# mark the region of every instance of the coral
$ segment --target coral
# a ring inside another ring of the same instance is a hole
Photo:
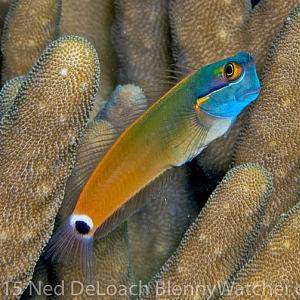
[[[151,299],[161,295],[164,299],[190,299],[195,296],[199,299],[205,299],[217,296],[217,289],[213,294],[207,289],[201,289],[201,287],[215,287],[220,283],[224,283],[247,258],[247,254],[257,235],[269,200],[272,188],[271,178],[267,171],[257,165],[247,164],[232,169],[225,177],[215,190],[195,221],[189,228],[175,253],[149,284],[149,289],[142,295],[142,299]],[[166,285],[170,285],[172,290],[167,290]],[[176,287],[177,293],[172,288]],[[184,287],[189,287],[186,291]]]
[[[118,0],[115,3],[115,19],[112,30],[112,37],[119,61],[118,78],[118,83],[134,83],[139,86],[146,87],[150,86],[152,82],[157,82],[158,75],[163,75],[168,68],[171,61],[169,49],[169,44],[168,9],[168,0],[141,1],[137,0],[132,1]],[[161,94],[169,88],[160,86],[160,90],[157,91],[157,95]],[[153,97],[148,100],[153,104]]]
[[[233,286],[228,287],[226,295],[221,299],[287,299],[297,299],[299,296],[299,281],[300,277],[299,273],[300,263],[299,259],[300,253],[299,245],[300,239],[299,225],[300,221],[300,203],[296,204],[287,214],[283,216],[265,241],[262,247],[259,249],[254,258],[249,261],[237,274],[233,282]]]
[[[50,285],[52,281],[52,276],[49,276],[50,272],[50,268],[48,268],[48,264],[45,264],[42,258],[40,258],[37,262],[34,269],[34,275],[32,279],[31,279],[28,287],[22,295],[21,298],[23,300],[28,299],[28,300],[37,298],[37,296],[39,300],[44,300],[49,299],[48,294],[50,293],[43,293],[42,291],[47,289]],[[52,268],[51,270],[51,275],[52,273]]]
[[[173,42],[173,52],[177,63],[186,64],[195,68],[199,68],[207,64],[224,58],[241,51],[246,51],[253,53],[258,49],[257,62],[258,73],[261,74],[267,53],[273,39],[276,33],[281,26],[284,19],[291,10],[298,2],[295,0],[283,2],[279,0],[262,0],[252,11],[250,1],[239,0],[237,1],[219,1],[217,0],[200,2],[193,0],[184,1],[176,0],[170,0],[170,14]]]
[[[0,0],[0,48],[2,44],[1,38],[2,38],[3,29],[3,26],[6,15],[9,8],[10,2],[13,0]],[[0,57],[0,70],[2,70],[2,57]],[[0,73],[1,75],[1,71]]]
[[[54,220],[63,197],[64,187],[75,158],[75,151],[82,134],[88,118],[92,103],[96,93],[100,74],[100,69],[97,55],[92,45],[82,38],[74,37],[66,37],[55,41],[46,48],[38,61],[26,77],[11,108],[3,116],[0,126],[0,154],[1,200],[0,204],[1,216],[0,236],[1,262],[1,290],[3,297],[13,298],[13,293],[20,294],[28,284],[33,272],[33,268],[50,236],[54,224]],[[18,281],[18,286],[13,285]]]
[[[96,119],[88,124],[85,134],[78,148],[78,154],[76,158],[76,162],[71,174],[67,181],[65,192],[65,198],[57,216],[56,221],[58,225],[71,213],[78,197],[84,185],[95,167],[112,144],[124,128],[124,124],[137,117],[137,112],[141,112],[146,109],[146,101],[141,89],[133,85],[126,85],[122,86],[118,86],[111,96],[109,103]],[[95,264],[93,282],[87,282],[95,285],[102,293],[106,293],[106,287],[110,285],[120,285],[128,287],[133,284],[133,277],[129,253],[127,230],[127,225],[125,223],[105,238],[94,241]],[[61,299],[67,298],[70,293],[74,279],[81,282],[86,282],[83,272],[78,265],[66,265],[54,262],[53,266],[54,272],[51,280],[58,284],[64,281],[64,294]],[[74,292],[80,294],[81,285],[78,283],[74,285]],[[78,295],[78,299],[82,298],[85,299],[85,292],[82,295]],[[111,277],[111,270],[114,270],[113,281]],[[34,276],[34,282],[38,282],[39,279]],[[47,263],[44,262],[44,267],[47,271]],[[107,294],[106,299],[110,298]],[[108,121],[112,120],[112,124]],[[48,272],[51,272],[48,267]]]
[[[109,100],[107,104],[104,109],[100,111],[95,120],[105,120],[108,122],[120,133],[127,127],[147,109],[147,105],[146,98],[142,89],[136,85],[130,84],[125,85],[118,85],[111,95]]]
[[[61,5],[61,0],[34,1],[32,0],[14,0],[10,5],[5,21],[1,43],[3,56],[2,78],[2,83],[4,83],[11,78],[22,75],[26,75],[33,66],[40,56],[42,52],[48,44],[58,37],[59,31],[59,25]]]
[[[275,39],[270,49],[268,57],[265,66],[265,71],[262,78],[262,92],[257,102],[253,103],[250,113],[247,127],[245,131],[242,135],[238,144],[234,158],[234,165],[238,165],[245,162],[255,162],[265,167],[272,175],[274,186],[273,194],[264,221],[264,227],[262,230],[262,240],[279,220],[281,214],[286,212],[298,202],[300,193],[299,183],[300,179],[300,166],[299,162],[300,150],[300,104],[299,100],[300,88],[296,78],[300,77],[300,61],[296,53],[300,53],[300,46],[298,41],[298,37],[300,33],[300,6],[297,6],[288,17]],[[293,57],[289,53],[294,53]]]
[[[9,6],[12,1],[13,0],[0,0],[0,37],[2,36],[3,26],[6,15],[9,8]]]
[[[63,0],[62,5],[62,14],[60,24],[60,36],[70,35],[71,34],[85,37],[88,41],[92,43],[98,54],[101,66],[101,79],[97,95],[90,118],[92,121],[109,97],[116,85],[116,54],[112,46],[111,37],[111,26],[114,19],[114,9],[112,0],[102,1],[104,0]]]
[[[256,61],[259,75],[261,74],[266,55],[272,40],[287,14],[295,5],[299,1],[265,1],[261,1],[252,11],[250,8],[250,2],[242,0],[236,1],[200,1],[190,0],[186,1],[172,0],[170,4],[170,12],[173,43],[173,51],[176,62],[188,65],[195,68],[199,68],[206,64],[219,60],[241,51],[246,51],[252,53],[258,50]],[[245,121],[246,114],[245,113],[240,116],[227,137],[224,137],[212,143],[198,158],[198,162],[202,169],[212,177],[220,180],[227,171],[232,158],[233,148],[238,135]]]
[[[6,83],[1,89],[0,94],[0,120],[2,116],[11,106],[12,106],[14,101],[21,86],[23,82],[26,77],[24,76],[20,76],[12,79],[7,82]]]
[[[156,1],[90,1],[83,8],[78,0],[74,6],[63,0],[62,5],[61,34],[76,33],[88,38],[95,44],[103,44],[103,50],[98,50],[105,75],[100,94],[100,105],[93,111],[93,117],[106,100],[115,83],[134,83],[143,86],[154,86],[158,95],[168,90],[169,84],[155,86],[158,75],[162,75],[172,62],[178,63],[174,71],[175,77],[166,78],[176,81],[184,73],[191,72],[190,68],[183,68],[180,64],[188,65],[192,68],[198,68],[211,62],[233,55],[242,50],[253,53],[258,50],[256,61],[263,85],[261,98],[237,121],[230,134],[211,145],[194,161],[182,168],[174,169],[170,180],[150,203],[128,221],[128,242],[125,223],[95,247],[100,268],[95,276],[106,276],[100,287],[118,282],[128,286],[142,278],[143,284],[150,279],[176,248],[185,230],[195,218],[204,201],[232,164],[236,165],[247,162],[259,162],[269,171],[274,179],[274,193],[265,223],[268,232],[279,219],[280,214],[284,213],[299,200],[299,114],[297,110],[298,84],[298,7],[287,19],[274,44],[274,36],[298,1],[262,0],[252,9],[249,1],[238,0],[186,1],[172,0]],[[28,76],[12,107],[7,110],[1,103],[3,116],[0,129],[0,158],[1,189],[0,210],[5,212],[2,219],[0,239],[1,259],[1,281],[7,280],[7,272],[15,272],[15,278],[10,278],[9,291],[15,291],[13,284],[20,282],[23,291],[32,275],[33,268],[52,231],[54,219],[60,205],[66,180],[74,164],[75,149],[70,146],[62,122],[75,125],[70,132],[76,134],[76,143],[81,135],[88,113],[92,92],[86,96],[86,109],[83,102],[77,103],[78,110],[71,109],[74,99],[68,102],[53,98],[54,92],[44,101],[38,102],[45,110],[43,114],[32,113],[25,117],[25,108],[36,107],[37,103],[31,99],[25,103],[29,81]],[[297,242],[297,233],[289,230],[293,220],[297,220],[298,208],[294,208],[275,229],[260,249],[255,241],[255,250],[243,247],[244,239],[234,243],[238,248],[256,252],[250,261],[240,272],[244,276],[254,265],[258,273],[268,277],[273,285],[288,281],[293,287],[298,279],[296,273],[299,254],[294,246]],[[96,120],[88,125],[87,134],[77,154],[78,161],[99,159],[113,141],[146,106],[144,101],[141,108],[137,103],[123,105],[123,96],[114,103],[116,90],[105,111],[101,111]],[[179,284],[185,283],[186,265],[193,270],[199,284],[213,277],[210,273],[201,279],[202,270],[198,262],[191,257],[194,252],[198,255],[203,249],[198,246],[196,234],[202,219],[198,218],[196,224],[189,229],[174,257],[182,259],[169,261],[157,277],[172,273],[172,280]],[[34,31],[29,35],[24,30],[19,43],[14,36],[4,35],[1,43],[13,44],[15,48],[3,55],[9,60],[30,61],[26,71],[13,75],[26,74],[45,47],[56,35],[52,36],[47,42]],[[40,260],[36,266],[34,282],[44,284],[57,284],[64,277],[69,280],[81,273],[74,267],[65,267]],[[242,252],[226,250],[230,252],[220,280],[229,280],[246,255]],[[77,186],[87,175],[75,166],[73,173],[68,182],[78,192]],[[54,84],[48,76],[46,80],[32,86],[31,90],[34,95],[43,95],[41,87],[46,86],[53,90]],[[45,42],[40,50],[34,49],[35,59],[23,49],[31,40]],[[18,204],[7,193],[14,193],[13,189],[3,191],[3,185],[9,181],[11,185],[16,184],[19,200]],[[286,261],[275,261],[274,250],[269,251],[274,241],[277,250],[287,249],[283,253]],[[56,20],[49,29],[57,33],[60,8],[46,18]],[[57,218],[57,224],[65,217],[70,206],[66,195],[66,202]],[[38,176],[45,164],[47,170],[57,170],[41,180]],[[220,219],[220,225],[216,226],[211,240],[226,229]],[[198,260],[213,271],[213,260],[209,257]],[[236,228],[242,227],[249,220],[238,216]],[[247,127],[237,144],[236,139],[248,117]],[[0,17],[4,16],[8,1],[0,1],[4,8]],[[45,194],[42,198],[38,192],[43,182]],[[35,135],[39,132],[45,132],[45,138],[40,139]],[[211,209],[221,210],[223,201]],[[8,18],[7,22],[14,26],[18,22]],[[42,29],[44,23],[42,18],[36,18]],[[155,101],[153,97],[146,95],[149,104]],[[210,251],[221,245],[215,242],[211,247]],[[109,35],[111,24],[112,28],[112,48]],[[8,151],[23,158],[16,160]],[[242,275],[238,275],[235,280],[242,283]],[[24,16],[26,10],[22,9],[17,15]],[[97,20],[100,10],[103,14],[99,23]],[[92,148],[102,145],[99,153]],[[39,127],[33,128],[32,124],[39,121]],[[33,163],[41,163],[41,168],[34,167]],[[218,192],[228,185],[223,182]],[[67,195],[72,195],[72,191],[67,187]],[[9,67],[5,72],[12,72],[13,68]],[[237,145],[233,161],[231,156]],[[28,291],[24,297],[32,298]],[[208,213],[206,208],[200,216]],[[59,153],[56,158],[50,153]],[[133,114],[127,118],[131,108]],[[275,268],[268,268],[267,262]],[[229,240],[228,249],[233,245]],[[9,241],[4,236],[12,236]],[[26,28],[23,23],[17,26]],[[118,60],[116,64],[115,50]]]
[[[165,183],[159,193],[153,197],[149,203],[137,213],[130,218],[128,222],[128,230],[130,241],[130,251],[132,259],[133,270],[136,278],[146,284],[157,272],[164,263],[176,249],[182,237],[191,223],[198,216],[199,206],[195,201],[193,194],[193,188],[190,182],[190,169],[187,165],[179,168],[173,168],[169,175],[170,179]]]

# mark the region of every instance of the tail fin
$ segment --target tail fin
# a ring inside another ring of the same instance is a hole
[[[64,264],[79,264],[85,275],[90,282],[93,278],[94,262],[93,239],[93,234],[89,235],[84,235],[80,234],[75,230],[74,225],[71,221],[71,216],[63,222],[53,235],[45,249],[45,259],[49,259],[51,256],[52,261],[61,262]]]

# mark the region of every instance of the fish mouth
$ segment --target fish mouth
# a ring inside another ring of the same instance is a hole
[[[259,87],[253,90],[249,90],[249,91],[245,93],[245,91],[239,98],[238,96],[238,100],[239,102],[243,101],[247,98],[249,98],[249,96],[253,96],[250,98],[254,99],[250,101],[252,101],[258,96],[261,90],[261,87]]]

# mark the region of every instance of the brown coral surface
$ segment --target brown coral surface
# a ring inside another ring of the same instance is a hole
[[[299,1],[263,0],[251,11],[249,1],[219,1],[217,0],[201,2],[193,0],[187,1],[189,5],[184,4],[180,1],[172,0],[172,8],[175,36],[175,49],[182,54],[179,58],[179,63],[187,63],[194,67],[200,67],[206,63],[221,59],[239,51],[246,51],[254,54],[257,50],[256,62],[258,74],[261,75],[269,48],[274,37],[288,13]],[[246,111],[238,117],[236,122],[227,137],[220,138],[210,145],[198,158],[198,162],[202,169],[211,177],[220,180],[227,171],[232,159],[233,149],[239,134],[247,117]],[[193,35],[188,33],[192,31],[192,26],[196,27]],[[205,18],[200,18],[202,11],[205,12]],[[193,6],[193,14],[189,14],[191,10]]]
[[[300,176],[300,103],[299,99],[300,93],[300,87],[297,79],[300,75],[300,61],[299,57],[296,53],[300,53],[300,46],[298,37],[300,33],[300,6],[298,5],[289,15],[275,39],[270,50],[265,66],[265,70],[262,80],[262,91],[258,100],[252,105],[247,126],[245,131],[242,135],[238,144],[234,158],[234,164],[238,165],[245,162],[255,162],[265,167],[272,175],[274,186],[273,194],[266,215],[264,222],[264,226],[261,238],[265,238],[268,233],[275,225],[279,220],[282,213],[285,213],[299,201],[300,187],[299,188]],[[295,53],[292,57],[290,53]]]
[[[190,299],[195,296],[199,299],[205,299],[218,296],[218,284],[224,283],[247,258],[250,247],[254,242],[260,227],[261,222],[269,200],[272,188],[271,178],[267,171],[256,165],[248,164],[231,169],[213,193],[196,220],[186,233],[180,245],[175,253],[150,283],[148,291],[147,289],[140,299],[151,299],[156,297],[164,299]]]
[[[14,77],[22,75],[26,75],[38,59],[47,45],[59,36],[59,23],[62,0],[49,0],[45,1],[27,0],[15,0],[11,2],[5,21],[1,43],[3,56],[3,65],[1,79],[3,83]]]
[[[300,275],[299,271],[300,265],[300,250],[299,246],[300,240],[300,233],[299,229],[300,219],[300,202],[285,215],[283,215],[276,227],[271,232],[268,238],[263,245],[258,251],[254,258],[245,265],[237,274],[233,282],[233,286],[229,287],[227,291],[227,295],[221,299],[298,299],[300,294],[299,285]]]
[[[260,163],[271,173],[274,180],[274,191],[264,224],[267,232],[276,224],[280,216],[299,200],[299,92],[298,75],[299,7],[288,17],[288,14],[299,1],[262,0],[252,9],[249,0],[199,1],[195,0],[115,1],[85,1],[89,4],[81,7],[83,2],[62,0],[62,10],[58,7],[47,15],[34,13],[39,6],[27,10],[23,8],[12,18],[5,20],[11,29],[3,33],[2,43],[4,58],[20,65],[28,61],[26,74],[47,44],[57,36],[57,23],[62,12],[61,30],[62,35],[77,32],[94,42],[104,66],[104,79],[100,96],[101,106],[114,86],[116,77],[119,83],[134,83],[146,86],[154,86],[157,96],[168,89],[170,80],[176,81],[191,70],[181,65],[197,68],[225,57],[231,56],[242,50],[252,54],[258,49],[256,61],[258,72],[262,79],[262,95],[248,112],[238,119],[230,134],[220,139],[206,149],[198,159],[179,169],[175,169],[171,179],[148,205],[128,220],[128,233],[124,224],[99,244],[99,266],[103,266],[104,279],[101,287],[123,283],[127,288],[127,298],[136,298],[139,288],[129,291],[130,286],[149,281],[177,247],[184,233],[213,189],[230,167],[237,137],[249,117],[248,127],[239,141],[235,156],[235,165],[251,161]],[[14,104],[2,118],[0,130],[1,219],[0,232],[0,275],[3,291],[20,295],[31,277],[34,266],[45,244],[52,232],[54,219],[63,197],[65,183],[73,165],[76,146],[87,118],[91,99],[96,87],[87,94],[85,83],[77,90],[79,82],[74,75],[68,85],[84,101],[73,106],[75,97],[70,99],[66,93],[57,94],[64,85],[48,76],[59,66],[62,75],[69,75],[61,57],[54,66],[49,60],[47,65],[40,64],[46,77],[31,86],[31,76],[26,79]],[[285,271],[283,276],[277,268],[268,269],[266,263],[277,256],[266,243],[259,253],[264,253],[263,263],[255,263],[257,272],[272,279],[274,283],[289,283],[293,288],[297,282],[297,263],[300,255],[293,246],[297,241],[298,228],[281,225],[276,229],[280,235],[274,240],[286,256],[286,262],[276,260],[277,267]],[[127,112],[140,113],[139,104],[123,105],[122,96],[118,103],[110,105],[110,111],[116,113],[99,112],[100,128],[91,124],[86,139],[95,141],[94,146],[103,145],[99,154],[93,151],[90,157],[99,159],[107,147],[134,118]],[[70,280],[83,279],[74,266],[62,267],[39,259],[33,281],[53,290],[64,276]],[[193,235],[198,229],[193,225],[184,238],[185,245],[195,241],[191,249],[180,248],[180,257],[187,257],[180,263],[173,260],[172,281],[182,284],[186,281],[182,273],[187,265],[194,271],[194,277],[199,278],[202,270],[191,256],[192,251],[201,253],[199,237]],[[172,62],[177,63],[173,75],[156,85],[157,75],[162,75]],[[219,224],[212,233],[212,237],[220,236],[208,251],[222,244],[224,228]],[[0,4],[4,9],[0,11],[0,22],[4,18],[9,2],[24,4],[26,0],[11,1],[3,0]],[[77,158],[89,160],[89,146],[82,146]],[[75,183],[85,177],[81,168],[69,181]],[[236,250],[228,251],[228,260],[232,262],[239,259]],[[243,227],[245,220],[237,216],[234,220],[236,227]],[[213,259],[208,255],[205,267],[213,269]],[[237,247],[243,247],[244,240],[235,240]],[[1,109],[6,111],[11,102],[4,102]],[[5,68],[1,72],[15,72],[14,67]],[[228,276],[235,267],[226,264]],[[286,19],[285,24],[273,43],[274,37]],[[152,96],[146,95],[149,104],[155,100]],[[87,75],[92,68],[84,62]],[[34,97],[25,96],[29,88]],[[102,135],[103,127],[107,126],[107,135]],[[76,136],[73,143],[69,144],[71,136]],[[203,282],[212,277],[208,272]],[[26,300],[35,297],[27,293]],[[4,50],[11,43],[11,51]],[[85,293],[76,298],[87,298]],[[48,94],[41,92],[47,86]],[[16,97],[8,92],[6,97]],[[265,64],[270,46],[271,51]],[[294,228],[294,235],[288,229]],[[66,289],[66,299],[70,290]],[[38,29],[44,29],[40,35]],[[94,110],[94,116],[100,107]]]
[[[0,95],[0,120],[2,116],[11,106],[12,106],[14,101],[21,86],[25,78],[25,76],[19,76],[10,80],[1,88]]]
[[[101,67],[101,80],[99,86],[98,93],[94,103],[90,118],[92,120],[96,116],[98,111],[103,107],[115,87],[117,74],[116,63],[116,54],[112,46],[111,36],[111,32],[110,28],[114,19],[114,0],[63,0],[60,25],[60,36],[73,35],[82,36],[92,43],[98,54]]]
[[[34,266],[52,231],[55,217],[63,197],[63,188],[74,161],[75,150],[87,121],[92,102],[96,92],[100,74],[100,70],[97,55],[92,45],[82,38],[76,37],[67,37],[55,41],[45,49],[40,59],[26,77],[11,108],[3,116],[0,125],[0,188],[1,192],[0,209],[2,215],[0,228],[1,274],[2,298],[17,296],[27,286],[32,275]]]

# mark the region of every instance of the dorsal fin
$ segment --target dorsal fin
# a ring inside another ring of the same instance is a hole
[[[147,105],[145,97],[141,88],[134,85],[121,85],[116,88],[106,106],[97,116],[94,120],[88,124],[85,134],[78,148],[76,162],[71,174],[67,182],[65,193],[65,197],[61,209],[61,211],[65,217],[72,213],[81,192],[87,181],[96,167],[108,150],[114,143],[120,134],[138,117],[146,110]]]
[[[61,209],[68,216],[73,210],[81,192],[88,179],[107,151],[113,144],[117,137],[117,133],[116,131],[109,122],[102,120],[96,120],[88,124],[84,137],[78,148],[76,162],[71,174],[67,181],[65,192],[65,197]]]
[[[164,74],[157,74],[156,77],[149,86],[143,86],[144,93],[146,97],[151,106],[154,103],[173,87],[180,81],[195,71],[195,70],[187,66],[175,64],[171,64],[169,69],[165,70]]]
[[[192,68],[191,66],[190,66],[177,63],[173,63],[175,64],[171,64],[171,71],[173,75],[177,77],[177,81],[176,83],[180,81],[186,77],[190,75],[199,69]]]

